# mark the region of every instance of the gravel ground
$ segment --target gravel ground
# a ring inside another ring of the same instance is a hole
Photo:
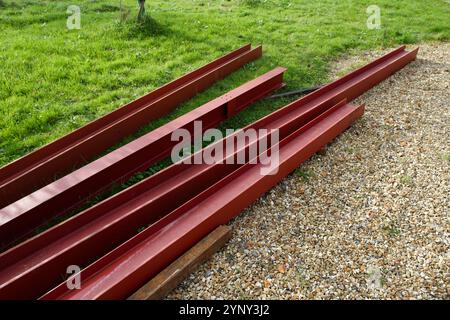
[[[421,45],[417,60],[357,100],[366,103],[366,114],[362,119],[255,203],[232,222],[234,236],[228,245],[203,265],[176,289],[168,298],[183,299],[450,299],[449,203],[448,199],[450,151],[449,136],[449,101],[450,43]],[[337,61],[332,76],[337,77],[379,56],[383,52],[373,52]]]

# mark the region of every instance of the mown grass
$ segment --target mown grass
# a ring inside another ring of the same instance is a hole
[[[325,82],[330,61],[350,50],[362,50],[425,41],[448,41],[450,33],[448,20],[450,8],[446,1],[403,0],[399,1],[377,0],[382,16],[382,27],[378,30],[368,30],[366,9],[373,1],[295,0],[227,0],[205,1],[201,0],[147,1],[147,12],[152,16],[143,24],[137,25],[134,19],[137,11],[135,0],[120,1],[80,0],[74,1],[0,0],[0,145],[0,167],[5,164],[65,134],[135,98],[246,43],[264,44],[264,58],[246,66],[178,108],[171,114],[142,128],[137,134],[124,140],[122,144],[182,114],[279,65],[289,68],[286,76],[287,90],[306,87]],[[242,127],[286,103],[289,99],[261,101],[225,123],[222,127]],[[81,7],[81,30],[66,29],[67,7],[74,4]],[[114,192],[138,181],[167,165],[166,161],[146,172],[135,176],[126,184],[117,188]]]

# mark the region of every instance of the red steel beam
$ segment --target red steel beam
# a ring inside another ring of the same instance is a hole
[[[50,219],[66,212],[87,198],[99,193],[116,183],[123,181],[137,172],[143,170],[170,155],[172,148],[179,142],[171,141],[171,135],[174,130],[183,128],[193,132],[195,121],[202,121],[204,130],[215,126],[249,105],[283,86],[283,74],[286,69],[279,67],[188,113],[166,124],[85,166],[44,187],[28,196],[0,210],[0,243],[8,244],[25,235]]]
[[[178,105],[187,100],[245,64],[258,58],[262,55],[262,47],[251,49],[251,45],[246,45],[200,68],[177,79],[116,110],[33,152],[7,165],[0,169],[0,208],[8,205],[39,188],[54,180],[56,174],[65,174],[91,160],[105,150],[112,146],[144,125],[170,112]]]
[[[42,299],[125,299],[148,280],[173,261],[217,226],[226,223],[296,168],[303,162],[347,128],[363,114],[364,106],[357,107],[344,103],[339,103],[280,142],[279,147],[279,171],[273,175],[261,175],[262,164],[247,164],[232,173],[190,201],[169,214],[105,256],[101,258],[79,273],[81,284],[80,289],[70,291],[64,282],[43,296]]]
[[[205,176],[205,171],[190,168],[191,176],[185,173],[179,174],[188,167],[173,166],[106,201],[12,249],[0,256],[0,297],[13,298],[9,293],[18,292],[17,298],[33,298],[36,293],[30,292],[30,282],[35,290],[40,291],[55,280],[51,270],[63,273],[68,261],[76,261],[80,265],[87,263],[94,257],[101,255],[123,241],[129,238],[131,233],[140,226],[150,223],[154,217],[162,216],[225,175],[236,168],[228,168],[217,166],[220,170]],[[251,125],[246,128],[280,128],[280,138],[291,133],[303,123],[330,107],[336,100],[336,95],[355,94],[354,88],[361,88],[359,81],[355,81],[358,76],[363,75],[364,81],[373,83],[373,78],[378,77],[378,73],[384,71],[386,78],[393,70],[388,66],[382,70],[377,63],[370,64],[375,71],[363,73],[356,71],[345,77],[345,82],[338,80],[322,89],[322,94],[327,94],[329,98],[323,99],[322,95],[310,95],[300,99]],[[170,186],[170,177],[175,177],[179,190],[168,188],[169,192],[163,191],[164,186]],[[155,196],[154,188],[162,183],[161,194],[165,194],[165,201]],[[397,68],[401,68],[404,60],[393,59],[392,54],[388,54],[391,58],[390,63],[397,64]],[[409,54],[410,60],[415,56],[415,52]],[[386,56],[376,61],[386,61]],[[144,215],[146,211],[152,211],[150,215]],[[198,177],[207,177],[206,182]],[[360,90],[355,93],[358,95],[364,92]],[[25,297],[24,292],[32,295]],[[118,217],[124,217],[123,223]],[[197,174],[203,171],[203,176]]]

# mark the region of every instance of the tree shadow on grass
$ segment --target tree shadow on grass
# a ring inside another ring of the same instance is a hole
[[[23,0],[18,3],[16,1],[10,0],[8,1],[4,0],[0,0],[0,8],[8,8],[6,9],[13,8],[11,9],[20,8],[25,8],[29,6],[45,6],[48,5],[40,0]]]
[[[119,6],[107,4],[101,4],[100,6],[95,8],[94,10],[101,13],[104,12],[117,12],[121,10],[121,8]]]
[[[8,2],[8,3],[4,0],[0,0],[0,8],[6,8],[4,9],[15,8],[20,8],[20,7],[16,2],[12,1]]]
[[[124,21],[118,21],[115,26],[120,36],[129,39],[143,39],[151,37],[165,36],[171,33],[171,30],[167,27],[157,22],[156,20],[149,16],[147,16],[141,21],[137,21],[133,19],[129,19]]]

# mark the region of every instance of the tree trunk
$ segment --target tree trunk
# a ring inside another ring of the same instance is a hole
[[[139,7],[138,20],[138,21],[142,21],[144,19],[145,15],[145,0],[138,0]]]

